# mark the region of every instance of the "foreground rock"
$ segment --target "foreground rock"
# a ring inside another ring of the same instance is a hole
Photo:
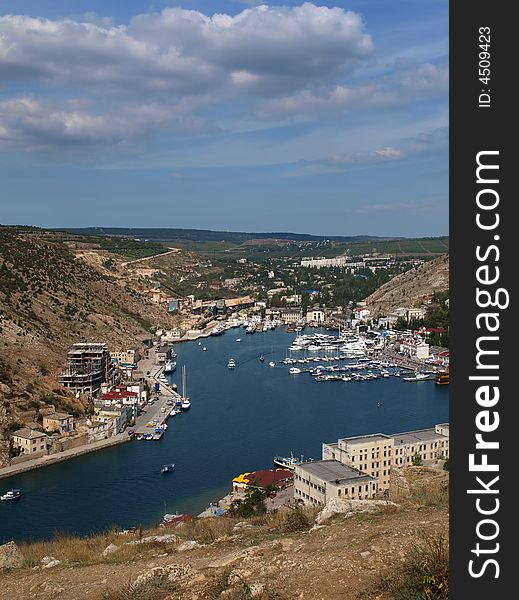
[[[386,507],[390,506],[394,507],[398,506],[393,502],[382,500],[346,500],[338,498],[334,498],[328,502],[321,512],[317,516],[315,522],[318,526],[337,514],[341,514],[345,516],[349,516],[356,513],[363,512],[373,512],[378,510],[382,507]]]
[[[15,542],[11,540],[11,542],[0,546],[0,570],[5,569],[20,567],[22,565],[24,558]]]

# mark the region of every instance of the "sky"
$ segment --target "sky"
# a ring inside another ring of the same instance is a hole
[[[126,227],[173,227],[241,231],[283,231],[328,235],[433,236],[448,234],[448,2],[443,0],[367,0],[307,2],[291,0],[263,3],[252,0],[0,0],[0,223],[63,227],[113,226]]]

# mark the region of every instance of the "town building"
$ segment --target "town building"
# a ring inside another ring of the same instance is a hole
[[[411,358],[424,359],[428,358],[430,354],[429,346],[422,338],[418,337],[405,337],[400,342],[400,351],[406,356]]]
[[[56,412],[51,414],[43,416],[42,427],[48,433],[58,433],[61,435],[67,435],[71,433],[75,430],[75,425],[73,416],[69,414]]]
[[[352,499],[374,499],[377,495],[377,479],[337,460],[322,460],[304,463],[295,467],[294,478],[294,500],[300,500],[305,504],[315,506],[323,506],[333,498]]]
[[[339,461],[375,478],[378,484],[378,489],[381,493],[389,489],[390,481],[391,467],[396,466],[400,467],[412,465],[415,456],[419,456],[422,461],[433,461],[449,457],[449,424],[440,424],[432,428],[388,435],[380,433],[338,439],[338,443],[324,443],[322,449],[322,459]]]
[[[156,359],[158,364],[163,364],[170,360],[172,355],[172,346],[163,345],[156,348]]]
[[[12,435],[13,448],[17,451],[19,455],[29,455],[35,457],[41,456],[47,454],[47,444],[48,436],[44,433],[27,428],[23,428],[14,432]]]
[[[125,430],[128,420],[128,412],[126,407],[118,407],[114,406],[106,407],[94,406],[95,417],[95,421],[108,424],[112,427],[113,435],[120,433]]]
[[[279,468],[279,469],[260,470],[260,471],[249,472],[241,474],[232,480],[233,487],[233,491],[242,491],[251,488],[265,490],[270,487],[283,487],[293,480],[293,473],[291,470]]]
[[[84,394],[95,395],[98,391],[103,383],[109,383],[113,382],[115,371],[107,345],[99,343],[79,343],[71,346],[68,351],[67,355],[68,365],[67,369],[59,376],[58,381],[65,387]]]
[[[111,356],[112,360],[116,362],[119,366],[132,365],[136,363],[138,359],[138,354],[137,349],[133,348],[131,349],[111,352]]]
[[[325,311],[317,305],[310,309],[306,313],[306,323],[315,323],[320,324],[324,323],[325,319]]]

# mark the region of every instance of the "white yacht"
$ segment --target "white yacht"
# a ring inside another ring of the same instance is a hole
[[[296,367],[291,367],[288,372],[291,374],[298,374],[302,372],[301,369],[300,369]]]
[[[0,500],[5,501],[16,500],[20,498],[21,497],[21,493],[19,489],[12,489],[7,492],[1,496],[0,495]]]
[[[273,361],[271,361],[267,364],[269,364],[269,367],[275,367],[276,363]]]
[[[171,360],[166,361],[163,371],[166,373],[173,372],[174,372],[176,368],[176,362],[172,360]]]
[[[228,368],[230,369],[234,369],[236,366],[235,360],[232,358],[230,358],[228,362]]]

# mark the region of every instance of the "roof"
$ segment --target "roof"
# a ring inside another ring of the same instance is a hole
[[[113,400],[126,398],[131,397],[136,397],[139,395],[135,392],[119,390],[117,391],[113,391],[105,393],[101,396],[101,400]]]
[[[69,414],[56,412],[49,415],[44,415],[44,419],[58,420],[62,420],[66,419],[73,418],[73,416]]]
[[[319,461],[313,461],[296,466],[296,473],[303,472],[330,483],[341,483],[348,482],[352,480],[359,481],[374,481],[374,478],[369,475],[365,474],[354,468],[338,461],[334,460],[323,460]]]
[[[278,485],[293,477],[293,472],[287,469],[273,469],[269,470],[263,470],[242,474],[233,479],[233,483],[242,483],[256,487],[265,488],[269,487],[271,485]]]
[[[433,428],[429,428],[420,430],[395,434],[393,437],[395,441],[395,445],[408,444],[412,444],[433,441],[439,438],[445,438],[447,437],[439,433]]]
[[[166,345],[165,345],[158,347],[156,350],[157,353],[162,353],[171,351],[171,347]]]
[[[14,436],[25,439],[38,439],[44,437],[48,437],[44,433],[27,428],[23,428],[14,432],[13,435]]]
[[[390,441],[392,437],[385,434],[379,433],[375,433],[377,434],[372,434],[342,438],[340,439],[347,442],[350,444],[360,444],[372,442],[385,441]]]

